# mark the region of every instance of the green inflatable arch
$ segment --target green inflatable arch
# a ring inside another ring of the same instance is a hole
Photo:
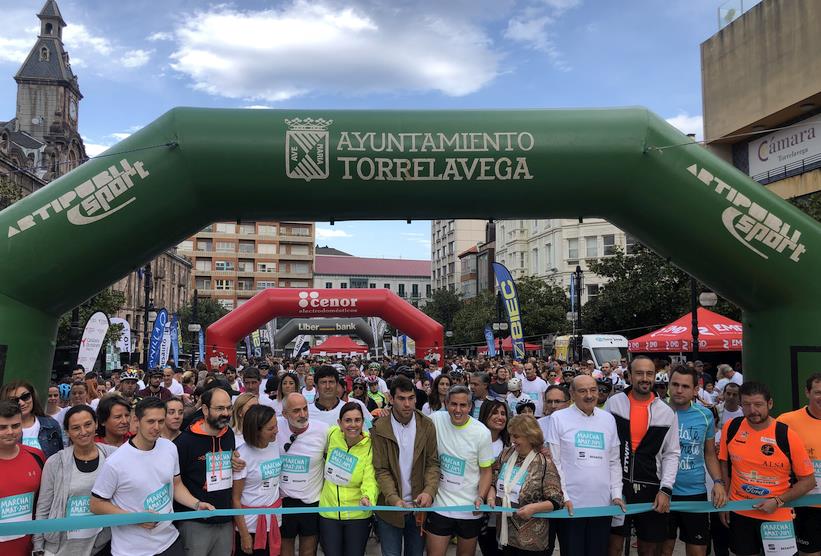
[[[743,308],[745,370],[748,376],[766,380],[782,407],[797,402],[802,380],[819,362],[807,353],[821,349],[821,299],[818,282],[821,271],[821,230],[817,223],[644,109],[495,111],[283,111],[178,109],[172,110],[105,153],[0,213],[0,347],[6,354],[3,380],[24,377],[44,385],[53,358],[57,316],[208,224],[217,220],[264,219],[299,220],[603,217],[624,230]]]

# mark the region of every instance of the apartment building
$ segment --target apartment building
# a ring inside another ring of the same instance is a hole
[[[431,278],[433,289],[446,288],[457,293],[461,287],[461,266],[458,255],[473,246],[485,242],[487,220],[461,220],[449,219],[447,220],[432,220],[431,225]]]

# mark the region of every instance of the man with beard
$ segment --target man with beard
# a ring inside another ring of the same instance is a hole
[[[769,522],[793,522],[792,510],[784,505],[806,494],[815,487],[814,467],[798,434],[783,422],[777,422],[769,414],[774,404],[768,389],[763,383],[747,382],[740,387],[740,396],[744,417],[734,419],[725,425],[721,440],[719,456],[722,478],[729,487],[730,501],[758,499],[752,510],[725,512],[721,514],[721,520],[730,530],[730,550],[738,556],[756,555],[762,552],[762,524]],[[784,553],[793,554],[798,550],[794,543],[792,549]],[[791,482],[791,475],[797,479]]]
[[[223,388],[213,388],[203,393],[201,398],[203,418],[195,421],[174,440],[179,456],[180,475],[183,483],[197,499],[212,505],[217,509],[230,509],[232,505],[232,458],[235,448],[235,438],[230,426],[232,408],[230,395]],[[211,518],[187,520],[179,522],[180,533],[187,554],[193,556],[230,556],[233,548],[233,526],[231,516],[221,516]],[[185,511],[191,509],[175,503],[174,512]]]
[[[632,386],[608,399],[604,408],[615,418],[620,445],[620,455],[623,478],[623,492],[627,503],[652,503],[651,511],[627,517],[635,524],[638,541],[638,552],[640,556],[653,556],[667,537],[667,519],[672,491],[679,465],[680,451],[677,419],[673,410],[653,393],[655,366],[652,360],[645,356],[638,356],[629,364]],[[611,528],[610,555],[620,554],[624,544],[624,537],[629,535],[630,523]]]
[[[125,370],[120,375],[119,394],[133,407],[141,398],[137,395],[138,379],[137,373],[131,370]]]
[[[138,395],[143,398],[148,397],[156,397],[164,402],[174,397],[170,390],[162,385],[163,377],[163,372],[157,368],[153,368],[148,371],[148,386],[138,392]]]

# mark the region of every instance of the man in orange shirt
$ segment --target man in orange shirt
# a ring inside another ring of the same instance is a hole
[[[784,423],[801,438],[805,445],[809,457],[814,467],[816,486],[809,494],[821,494],[821,373],[814,373],[807,380],[806,385],[807,405],[798,410],[782,414],[777,420]],[[796,507],[795,527],[796,539],[800,556],[821,556],[821,507]]]
[[[815,485],[814,471],[803,443],[796,432],[783,424],[775,421],[769,414],[773,406],[770,392],[764,384],[756,382],[747,382],[740,387],[740,397],[744,417],[727,422],[722,433],[719,457],[723,481],[730,486],[729,495],[730,500],[762,499],[753,509],[721,514],[722,523],[730,528],[730,549],[738,556],[757,556],[762,550],[761,524],[765,522],[779,522],[792,520],[792,510],[784,507],[785,503],[798,498],[809,492]],[[790,479],[792,473],[798,478],[792,487]]]

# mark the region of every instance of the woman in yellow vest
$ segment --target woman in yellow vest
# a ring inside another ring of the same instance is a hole
[[[340,409],[338,425],[329,429],[327,450],[324,473],[324,483],[320,498],[320,507],[372,506],[377,499],[378,489],[372,459],[371,437],[363,430],[364,416],[360,405],[354,402],[348,402]],[[325,556],[360,556],[364,553],[370,530],[372,511],[320,512],[320,543]]]

